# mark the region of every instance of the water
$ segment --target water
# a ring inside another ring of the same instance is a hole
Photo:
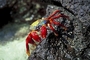
[[[28,56],[26,55],[26,51],[25,47],[26,49],[25,45],[25,41],[28,31],[28,26],[30,25],[22,24],[10,24],[6,26],[2,29],[0,29],[0,60],[27,60],[28,58]]]
[[[25,40],[24,42],[25,38],[20,38],[19,40],[15,40],[11,42],[9,42],[3,46],[4,45],[0,45],[0,60],[27,60],[27,56],[25,50]]]

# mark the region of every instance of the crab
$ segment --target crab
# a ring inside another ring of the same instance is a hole
[[[70,17],[60,13],[62,11],[58,10],[56,10],[50,15],[48,15],[50,16],[45,18],[39,19],[37,20],[30,25],[30,30],[31,30],[27,36],[26,39],[26,53],[29,57],[30,56],[29,43],[33,45],[33,46],[37,46],[42,40],[43,38],[44,40],[47,36],[47,27],[51,28],[49,29],[52,30],[56,37],[57,35],[58,37],[58,32],[56,31],[52,25],[53,24],[61,27],[65,30],[67,30],[67,26],[66,28],[64,25],[57,21],[54,20],[57,19],[61,17],[67,18],[69,21],[70,19],[69,18]]]

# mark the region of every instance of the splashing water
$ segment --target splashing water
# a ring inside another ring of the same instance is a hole
[[[28,25],[27,26],[23,24],[22,26],[19,24],[19,25],[16,24],[16,25],[8,25],[8,27],[5,27],[5,29],[4,28],[2,30],[0,30],[0,60],[27,60],[28,59],[28,56],[26,55],[26,49],[25,49],[26,47],[25,47],[25,39],[28,31],[27,30],[28,30]],[[24,36],[20,36],[24,34]],[[20,25],[20,26],[19,26]],[[18,29],[17,28],[18,28]],[[14,32],[14,33],[13,33]],[[26,34],[26,35],[25,34]]]

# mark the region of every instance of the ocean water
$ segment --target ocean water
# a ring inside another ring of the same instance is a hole
[[[0,29],[0,60],[27,60],[28,56],[26,54],[26,50],[25,47],[26,49],[25,44],[25,40],[27,36],[28,30],[28,25],[24,24],[19,25],[21,24],[10,24],[6,25],[3,29]]]

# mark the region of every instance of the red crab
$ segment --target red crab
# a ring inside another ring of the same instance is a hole
[[[36,46],[38,44],[36,42],[40,43],[41,42],[41,38],[46,38],[47,34],[47,27],[48,27],[53,31],[56,36],[58,36],[58,35],[57,31],[53,28],[52,24],[57,25],[63,27],[66,31],[67,29],[64,25],[59,22],[57,22],[54,20],[60,17],[68,18],[69,20],[69,17],[63,14],[60,14],[61,11],[59,10],[55,10],[49,17],[35,21],[33,24],[30,25],[33,26],[34,24],[34,29],[31,30],[26,39],[26,52],[29,57],[30,55],[29,44],[28,46],[29,43]],[[41,27],[37,30],[36,27],[40,27],[39,26]]]

